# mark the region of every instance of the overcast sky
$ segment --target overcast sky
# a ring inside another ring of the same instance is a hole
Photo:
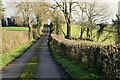
[[[120,0],[98,0],[96,1],[102,2],[107,2],[105,3],[109,4],[109,8],[111,11],[111,16],[109,17],[111,17],[109,21],[111,21],[111,19],[115,19],[115,16],[118,12],[118,1],[120,1]],[[11,2],[22,1],[26,1],[24,0],[2,0],[4,7],[6,8],[5,15],[7,17],[13,16],[15,12],[15,10],[10,7],[7,3],[7,2]],[[39,2],[43,0],[27,0],[33,2]],[[77,1],[86,1],[91,2],[89,1],[94,1],[96,0],[74,0]],[[54,0],[45,0],[43,1],[48,1],[51,2]]]

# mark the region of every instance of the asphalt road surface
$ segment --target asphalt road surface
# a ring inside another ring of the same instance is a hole
[[[47,33],[46,33],[34,44],[22,55],[18,58],[16,59],[2,70],[2,80],[18,79],[16,78],[18,78],[20,74],[22,74],[23,71],[25,66],[33,56],[39,56],[40,60],[39,63],[38,68],[37,72],[38,71],[36,75],[38,80],[43,79],[55,78],[56,79],[62,79],[64,78],[65,80],[65,76],[64,72],[61,71],[60,67],[58,67],[58,66],[51,55],[51,53],[50,52],[47,44],[49,36],[49,30],[50,32],[49,28]]]

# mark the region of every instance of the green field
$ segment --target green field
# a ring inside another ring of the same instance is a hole
[[[100,38],[99,42],[96,43],[99,43],[112,44],[116,43],[115,42],[113,33],[110,34],[109,36],[110,36],[106,41],[102,42],[106,36],[107,36],[109,32],[105,31],[104,31]],[[82,26],[78,25],[71,25],[71,36],[74,38],[78,38],[80,35],[80,27]],[[0,29],[14,31],[28,31],[28,27],[4,27],[0,28]],[[67,29],[65,24],[63,24],[62,27],[62,29],[65,33],[66,34]],[[98,29],[95,29],[93,32],[93,36],[96,35]],[[85,37],[86,33],[87,32],[84,32],[83,37],[86,38],[86,35]],[[95,36],[94,41],[96,38]],[[62,35],[63,35],[63,34],[62,33]]]
[[[112,33],[110,33],[109,38],[103,42],[102,42],[109,33],[110,32],[104,31],[102,35],[100,37],[99,42],[96,43],[100,43],[109,44],[114,44],[115,42],[114,38],[114,34]],[[71,25],[71,36],[74,38],[78,38],[80,35],[80,27],[82,26],[78,25]],[[62,27],[62,29],[65,33],[66,34],[67,29],[65,24],[63,24]],[[96,35],[98,29],[95,29],[93,32],[93,36]],[[86,38],[86,32],[84,32],[83,37]],[[96,37],[94,39],[96,42]],[[63,35],[63,34],[62,33],[62,35]]]
[[[79,32],[80,34],[79,30],[80,32],[80,26],[78,25],[72,25],[71,28],[71,36],[74,37],[79,37]],[[67,28],[65,24],[63,24],[62,27],[62,29],[66,35]],[[63,34],[62,33],[62,35],[63,35]]]
[[[0,29],[13,31],[28,31],[28,27],[0,27]]]

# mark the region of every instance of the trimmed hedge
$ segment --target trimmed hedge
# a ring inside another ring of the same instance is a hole
[[[1,46],[2,48],[1,47],[2,51],[0,53],[8,53],[15,49],[15,48],[30,42],[30,41],[33,39],[29,37],[29,32],[27,31],[15,31],[1,30],[1,40],[0,38],[1,42],[0,48]],[[34,28],[33,33],[32,35],[35,40],[40,34],[39,35],[36,29],[35,30]]]
[[[28,31],[12,31],[2,30],[2,38],[1,36],[2,44],[1,42],[2,46],[2,53],[8,53],[15,49],[15,48],[30,42],[32,39],[29,39],[29,36]]]
[[[91,67],[94,67],[98,69],[98,71],[104,75],[103,77],[106,78],[120,78],[120,44],[114,45],[110,44],[110,45],[97,44],[86,42],[77,42],[73,40],[68,40],[62,37],[58,36],[54,34],[52,34],[51,37],[51,43],[54,45],[55,49],[56,49],[61,53],[65,55],[68,55],[79,61],[81,63],[87,63],[91,65]]]

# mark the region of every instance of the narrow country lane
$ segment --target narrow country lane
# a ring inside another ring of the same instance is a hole
[[[62,76],[61,75],[60,69],[59,69],[51,55],[47,44],[49,33],[46,35],[45,36],[43,42],[41,45],[41,49],[40,53],[39,57],[40,55],[40,62],[38,66],[38,71],[37,76],[38,80],[40,78],[49,78],[47,79],[52,78],[58,78],[59,79],[64,77]]]
[[[20,74],[22,74],[23,71],[25,66],[33,56],[39,56],[40,60],[39,63],[38,68],[37,72],[38,71],[36,75],[37,75],[37,79],[39,80],[41,78],[57,78],[62,79],[60,78],[65,78],[64,74],[63,73],[56,63],[55,62],[51,55],[49,50],[48,48],[47,41],[49,37],[49,33],[47,33],[45,34],[34,44],[21,56],[15,60],[10,64],[3,69],[2,72],[2,80],[5,80],[14,79],[18,78]],[[47,31],[49,32],[49,30]]]

